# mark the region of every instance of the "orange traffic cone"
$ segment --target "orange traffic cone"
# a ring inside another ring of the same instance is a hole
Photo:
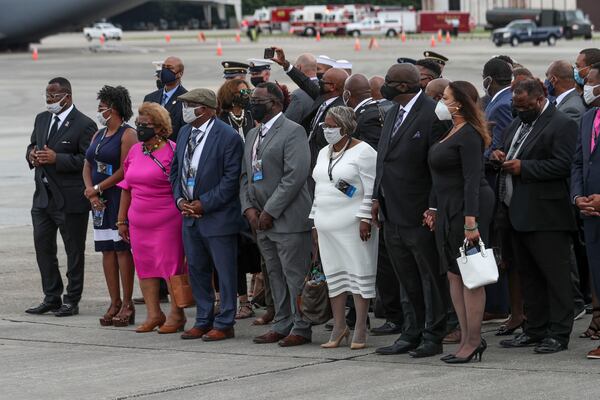
[[[321,35],[320,31],[317,30],[316,35],[316,40],[317,42],[321,40]]]
[[[32,51],[32,59],[33,61],[37,61],[39,56],[38,55],[38,50],[35,46]]]
[[[442,31],[440,28],[438,31],[438,34],[437,38],[438,42],[441,42],[442,40]]]
[[[368,48],[370,49],[368,50],[374,49],[372,48],[378,49],[379,47],[379,45],[375,37],[371,37]]]
[[[401,35],[401,39],[402,43],[405,43],[407,39],[406,35],[404,31],[402,31]]]
[[[165,37],[166,42],[169,43],[170,43],[171,39],[171,35],[170,34],[166,34]]]
[[[431,37],[431,42],[430,46],[433,47],[437,46],[436,45],[435,37],[433,34]]]
[[[236,41],[238,43],[240,43],[241,39],[240,33],[238,32],[236,32],[235,42]]]
[[[102,34],[99,39],[100,45],[103,46],[104,46],[105,42],[105,36]]]
[[[451,39],[449,31],[446,32],[446,37],[445,39],[447,44],[450,44],[451,43]]]
[[[354,49],[355,51],[359,51],[361,50],[361,46],[360,42],[358,38],[356,38],[355,41],[354,45]]]
[[[217,48],[216,52],[217,56],[221,56],[223,55],[223,51],[220,39],[217,43]]]

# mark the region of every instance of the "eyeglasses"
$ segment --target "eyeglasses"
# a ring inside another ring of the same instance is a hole
[[[322,122],[318,124],[322,129],[329,128],[338,128],[338,126],[332,126],[328,125],[324,122]]]
[[[152,124],[145,124],[136,122],[136,127],[137,129],[144,128],[154,128],[154,125]]]
[[[250,104],[254,104],[256,105],[263,104],[267,104],[273,101],[270,99],[251,99],[250,102]]]
[[[252,94],[253,92],[253,90],[251,89],[242,89],[239,91],[241,95],[248,95],[248,96]]]
[[[102,108],[98,107],[97,111],[101,113],[104,113],[106,111],[111,109],[109,108]]]
[[[408,82],[402,81],[389,80],[385,79],[384,82],[384,83],[388,85],[393,83],[398,84],[406,83]]]
[[[56,100],[57,99],[61,99],[69,93],[57,93],[55,94],[45,93],[45,97],[48,99]]]
[[[333,82],[330,82],[322,80],[321,81],[323,85],[329,85],[327,84],[331,85],[335,85],[334,84]]]

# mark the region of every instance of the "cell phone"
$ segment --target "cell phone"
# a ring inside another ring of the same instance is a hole
[[[264,59],[272,59],[275,55],[275,50],[272,48],[265,48],[264,53]]]

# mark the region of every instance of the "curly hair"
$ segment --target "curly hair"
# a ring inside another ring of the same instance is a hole
[[[111,108],[117,111],[117,112],[124,121],[128,121],[133,115],[131,100],[128,90],[122,86],[118,86],[114,87],[106,85],[100,89],[97,95],[97,100],[98,100],[106,104]]]
[[[332,118],[341,129],[341,135],[352,135],[356,129],[357,125],[355,114],[352,108],[344,106],[336,106],[329,109],[326,115]]]
[[[232,109],[235,96],[239,94],[238,87],[242,84],[246,85],[247,89],[251,86],[243,79],[234,79],[228,80],[218,89],[217,97],[219,109],[218,111],[229,111]]]
[[[150,117],[155,128],[159,128],[159,134],[166,137],[172,135],[172,125],[170,115],[168,111],[163,107],[157,103],[145,102],[139,107],[138,112],[139,116],[146,116]]]

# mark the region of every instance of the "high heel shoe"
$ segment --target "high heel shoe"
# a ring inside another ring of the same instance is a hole
[[[133,304],[129,303],[121,308],[120,312],[113,318],[113,325],[116,327],[124,327],[135,324],[135,308]]]
[[[165,324],[160,327],[159,326],[158,333],[161,334],[171,334],[184,331],[185,325],[187,321],[188,320],[184,319],[181,322],[175,325],[169,325]]]
[[[136,333],[145,333],[154,331],[154,329],[158,327],[160,328],[165,323],[166,319],[165,313],[161,313],[161,315],[158,319],[152,320],[149,321],[141,325],[136,328]]]
[[[455,354],[448,354],[440,358],[441,361],[446,361],[456,357]]]
[[[454,357],[448,359],[442,360],[446,363],[451,364],[456,364],[469,363],[473,359],[478,360],[480,363],[482,360],[482,356],[483,352],[487,349],[487,342],[482,338],[480,345],[468,356],[464,358],[454,356]]]
[[[114,317],[117,315],[122,306],[122,302],[118,302],[118,303],[110,305],[107,311],[102,318],[99,318],[99,322],[101,326],[112,326]]]
[[[331,340],[326,343],[322,344],[321,343],[321,348],[335,348],[339,347],[341,342],[345,339],[346,344],[347,346],[349,338],[350,332],[350,331],[348,327],[346,327],[340,336],[338,336],[335,340]]]
[[[350,349],[353,350],[357,350],[364,349],[367,347],[366,343],[360,343],[352,342],[350,346]]]

